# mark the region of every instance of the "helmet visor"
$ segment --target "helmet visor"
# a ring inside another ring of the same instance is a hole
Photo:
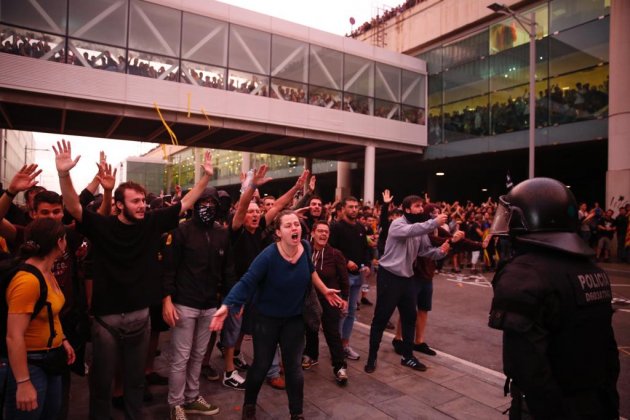
[[[499,204],[496,209],[494,218],[492,224],[490,228],[489,235],[508,235],[509,231],[510,222],[511,214],[511,210],[509,204],[505,202],[504,197],[499,197]]]

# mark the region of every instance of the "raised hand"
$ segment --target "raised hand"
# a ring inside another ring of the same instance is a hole
[[[382,193],[383,201],[384,203],[389,204],[393,199],[393,194],[392,196],[389,189],[385,189]]]
[[[261,167],[254,171],[254,175],[252,181],[254,188],[256,188],[266,183],[272,179],[271,177],[266,177],[266,174],[268,169],[267,165],[261,165]]]
[[[39,182],[34,179],[41,174],[42,170],[37,170],[38,164],[31,164],[29,165],[24,165],[15,175],[11,181],[8,189],[11,193],[16,194],[22,191],[24,191],[34,186]]]
[[[114,187],[116,180],[117,169],[115,168],[112,173],[112,165],[105,162],[97,164],[98,169],[99,169],[98,173],[97,178],[104,190],[112,191]]]
[[[79,154],[73,161],[71,153],[71,145],[69,141],[63,139],[57,142],[57,147],[52,146],[55,156],[56,170],[61,174],[67,174],[71,169],[75,167],[81,156]]]
[[[303,188],[308,177],[310,173],[310,171],[306,170],[305,169],[296,182],[295,187],[299,190],[303,189]]]
[[[212,177],[214,173],[212,161],[212,153],[209,151],[205,151],[204,156],[204,161],[202,165],[202,167],[206,174],[210,177]]]
[[[316,183],[316,176],[314,175],[310,177],[308,189],[311,193],[315,191]]]

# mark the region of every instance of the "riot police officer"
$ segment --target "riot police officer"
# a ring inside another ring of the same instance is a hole
[[[570,190],[560,182],[547,178],[534,178],[518,184],[506,195],[501,197],[492,228],[492,234],[508,236],[514,253],[497,272],[493,280],[494,297],[489,318],[489,326],[503,331],[503,349],[504,371],[511,385],[512,403],[509,418],[560,419],[617,419],[619,415],[619,397],[616,387],[619,370],[619,356],[612,326],[611,286],[607,274],[590,261],[593,252],[577,234],[578,222],[576,201]]]

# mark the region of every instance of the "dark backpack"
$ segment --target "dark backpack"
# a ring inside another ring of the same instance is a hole
[[[32,321],[45,306],[47,308],[49,321],[50,335],[48,342],[48,348],[52,345],[53,340],[56,335],[54,328],[54,320],[51,303],[47,302],[48,288],[44,277],[40,270],[31,264],[5,261],[0,265],[0,329],[1,333],[0,346],[0,357],[8,357],[6,339],[8,311],[8,304],[6,298],[6,292],[9,285],[16,274],[20,271],[24,271],[32,274],[39,280],[40,293],[39,297],[35,304],[33,312],[30,317]]]

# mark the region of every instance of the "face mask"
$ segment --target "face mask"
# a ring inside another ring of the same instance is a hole
[[[404,216],[410,224],[411,223],[421,223],[428,220],[429,216],[425,213],[413,214],[405,212]]]
[[[214,222],[216,215],[216,206],[200,205],[195,205],[195,213],[199,221],[206,225],[210,225]]]

